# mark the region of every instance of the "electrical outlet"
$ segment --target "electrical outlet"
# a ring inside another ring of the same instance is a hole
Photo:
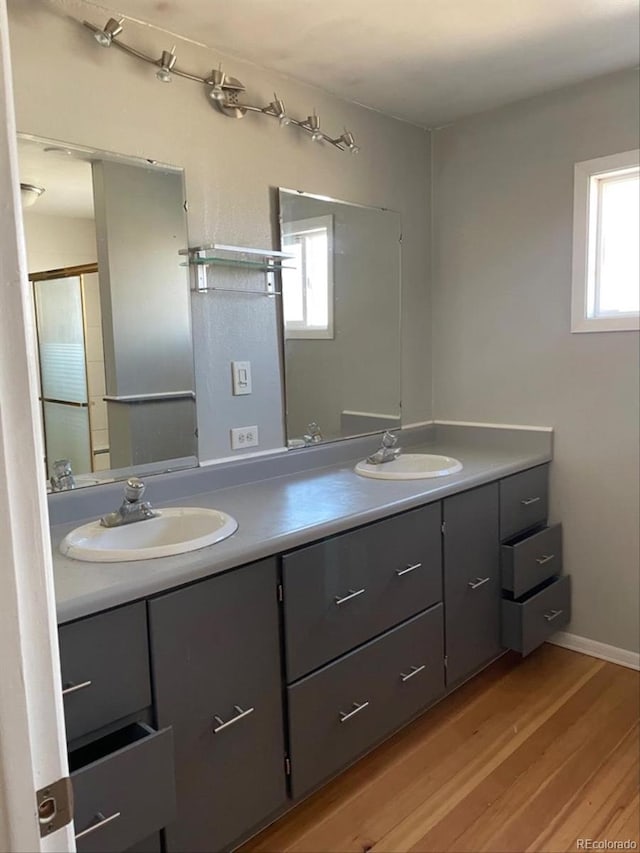
[[[233,450],[237,450],[251,447],[258,446],[259,442],[258,437],[258,429],[257,425],[250,426],[231,429],[231,446]]]

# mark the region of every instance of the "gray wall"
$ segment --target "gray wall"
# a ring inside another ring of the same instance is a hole
[[[400,416],[401,382],[400,299],[400,249],[401,225],[398,213],[329,202],[283,193],[280,212],[285,222],[327,215],[333,216],[334,335],[332,339],[288,339],[285,343],[287,433],[289,438],[301,438],[311,421],[318,422],[326,439],[354,433],[344,429],[340,414],[345,410]],[[377,428],[368,423],[364,431]],[[355,432],[362,431],[361,424],[357,424]]]
[[[58,14],[63,11],[101,23],[107,15],[81,0],[55,0],[48,4],[14,1],[9,4],[18,129],[23,131],[185,167],[190,242],[194,245],[212,241],[260,247],[276,245],[275,198],[272,187],[287,186],[401,211],[405,225],[403,251],[404,297],[403,403],[406,423],[430,418],[430,318],[427,253],[429,164],[428,135],[423,131],[304,85],[173,37],[181,66],[203,73],[223,59],[225,68],[246,83],[251,101],[269,102],[275,89],[295,116],[306,116],[315,107],[328,131],[339,133],[345,124],[353,131],[363,151],[356,157],[316,144],[294,128],[280,128],[275,121],[252,115],[241,121],[231,121],[212,108],[198,84],[178,79],[169,85],[158,83],[152,68],[117,51],[99,48],[86,30]],[[204,460],[231,455],[229,431],[232,426],[259,425],[261,450],[284,445],[278,336],[275,299],[198,293],[192,300],[196,359],[200,458]],[[251,360],[253,368],[253,396],[232,397],[230,360]],[[155,54],[168,45],[165,33],[127,22],[127,36],[132,43]],[[47,68],[45,87],[41,69]]]
[[[606,77],[464,120],[434,133],[434,293],[434,417],[444,419],[552,425],[556,429],[552,487],[552,515],[564,523],[566,569],[574,576],[574,616],[570,632],[629,650],[639,650],[638,471],[639,335],[633,332],[570,334],[573,163],[638,147],[638,76],[635,70]]]

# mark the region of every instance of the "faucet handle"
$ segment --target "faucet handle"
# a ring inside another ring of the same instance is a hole
[[[130,503],[135,503],[140,501],[146,489],[145,485],[138,477],[130,477],[127,481],[125,486],[124,493],[125,499]]]
[[[58,477],[63,476],[67,476],[72,474],[72,468],[70,460],[66,459],[61,459],[54,461],[53,467],[54,471],[54,475]]]
[[[386,448],[391,448],[396,446],[398,440],[398,437],[390,432],[391,431],[386,430],[382,437],[382,446]]]

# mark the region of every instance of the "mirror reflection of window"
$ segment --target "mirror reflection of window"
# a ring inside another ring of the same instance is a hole
[[[284,320],[286,337],[293,339],[315,338],[320,339],[334,339],[333,312],[333,219],[330,215],[287,223],[283,239],[283,250],[294,257],[286,262],[282,279]]]

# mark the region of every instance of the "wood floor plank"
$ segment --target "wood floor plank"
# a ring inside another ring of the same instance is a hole
[[[553,716],[503,761],[480,785],[476,785],[465,799],[449,811],[439,823],[414,846],[414,850],[481,850],[493,836],[496,826],[504,826],[513,816],[522,802],[528,802],[558,765],[570,758],[581,745],[594,723],[599,723],[610,711],[615,676],[608,668],[602,668],[561,706]]]
[[[611,814],[616,811],[620,802],[623,807],[637,796],[639,784],[640,760],[640,726],[636,723],[632,730],[621,740],[617,747],[586,784],[578,789],[562,809],[555,814],[527,848],[527,853],[535,853],[542,850],[557,853],[570,849],[576,851],[577,838],[604,838],[603,832]]]
[[[614,838],[637,835],[639,673],[547,644],[523,661],[507,655],[289,813],[242,848],[242,853],[398,853],[411,850],[438,853],[449,851],[525,851],[543,853],[575,849],[576,838]]]

